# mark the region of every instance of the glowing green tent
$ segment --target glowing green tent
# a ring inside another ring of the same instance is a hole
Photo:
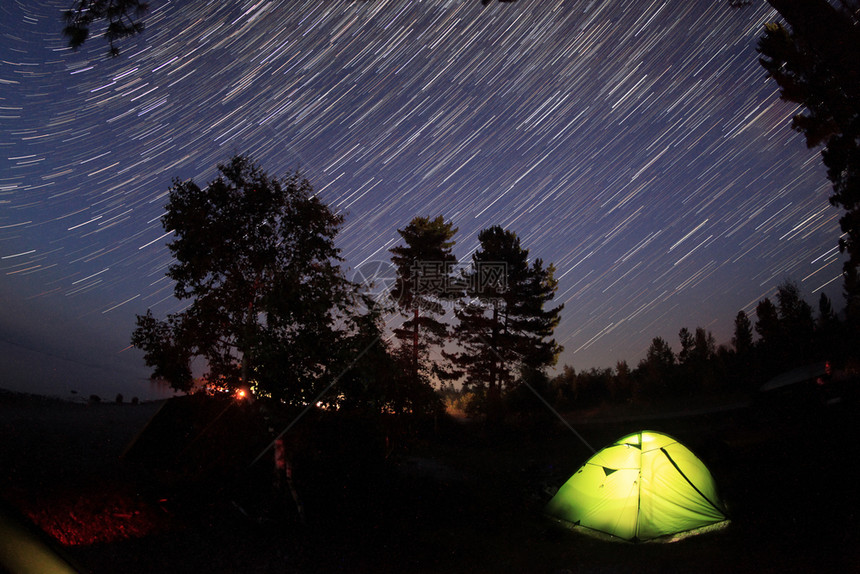
[[[726,520],[726,514],[710,472],[692,452],[673,438],[657,432],[641,431],[622,438],[596,453],[562,486],[546,507],[545,512],[555,518],[631,541],[642,541],[698,528]]]

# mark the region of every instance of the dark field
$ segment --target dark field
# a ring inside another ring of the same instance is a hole
[[[541,515],[549,487],[561,485],[591,453],[566,426],[549,419],[516,424],[490,431],[475,423],[444,421],[408,430],[409,440],[384,445],[384,432],[361,421],[317,423],[310,432],[296,427],[296,441],[314,445],[295,451],[295,483],[306,517],[301,521],[291,497],[271,487],[269,457],[239,473],[164,465],[157,471],[141,463],[119,462],[125,447],[145,425],[160,405],[73,404],[0,394],[0,476],[3,498],[51,535],[78,566],[90,573],[271,572],[827,572],[860,571],[857,470],[858,444],[855,401],[814,408],[761,408],[703,409],[656,418],[660,407],[611,413],[600,411],[568,419],[595,449],[642,427],[676,436],[702,458],[715,477],[733,519],[727,528],[671,543],[629,544],[598,539],[560,528]],[[190,459],[194,450],[215,459],[218,446],[199,441],[177,451]],[[236,448],[235,442],[222,437],[225,451]]]

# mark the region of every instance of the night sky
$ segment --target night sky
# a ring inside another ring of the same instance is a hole
[[[635,367],[655,335],[664,337],[677,351],[679,328],[706,327],[720,343],[729,343],[738,310],[754,314],[755,304],[787,279],[795,280],[813,306],[823,290],[841,308],[841,257],[837,249],[839,211],[826,202],[831,189],[819,156],[789,126],[795,107],[778,99],[778,88],[758,64],[755,46],[765,23],[778,17],[763,0],[737,12],[720,0],[520,2],[482,7],[480,1],[152,1],[145,35],[122,43],[120,57],[109,59],[106,42],[94,37],[77,53],[65,48],[60,15],[70,1],[10,0],[0,10],[0,387],[59,395],[152,396],[141,352],[127,347],[135,316],[151,308],[158,317],[180,309],[164,272],[171,261],[160,219],[172,178],[210,181],[217,165],[237,153],[248,153],[273,175],[302,168],[324,201],[347,217],[339,239],[348,278],[363,261],[387,260],[402,228],[416,215],[443,216],[459,228],[455,253],[465,258],[476,248],[478,231],[496,223],[516,232],[531,255],[555,264],[560,282],[556,300],[565,304],[556,338],[566,348],[559,361],[578,370],[612,366],[622,358]]]

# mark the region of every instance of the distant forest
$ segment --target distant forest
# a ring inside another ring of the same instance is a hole
[[[593,368],[578,372],[567,364],[557,376],[528,380],[531,388],[514,385],[506,395],[506,406],[511,413],[524,413],[544,407],[534,395],[538,392],[559,412],[611,404],[646,403],[671,397],[684,399],[703,395],[754,394],[763,383],[776,376],[796,368],[816,363],[829,362],[834,370],[856,374],[860,365],[860,346],[857,335],[846,320],[840,318],[826,294],[819,295],[817,312],[804,300],[796,283],[787,280],[778,287],[773,300],[769,296],[756,305],[755,324],[744,311],[739,311],[734,320],[734,334],[730,344],[717,345],[712,333],[698,326],[691,332],[686,326],[678,331],[677,353],[663,337],[653,338],[645,357],[632,369],[625,360],[619,361],[614,368]],[[448,388],[447,399],[450,406],[469,411],[474,397]]]
[[[553,303],[558,285],[553,264],[531,255],[514,232],[494,225],[479,232],[479,244],[469,261],[458,261],[453,254],[457,229],[442,217],[416,216],[398,232],[402,242],[389,250],[390,260],[360,265],[355,276],[347,280],[334,241],[343,220],[314,194],[312,185],[298,173],[275,179],[246,156],[236,156],[218,167],[220,176],[202,188],[191,181],[174,181],[161,225],[174,234],[168,247],[175,258],[166,275],[174,281],[174,297],[191,303],[181,312],[157,319],[150,311],[138,316],[132,339],[156,377],[178,390],[250,394],[279,404],[393,414],[437,414],[447,406],[499,420],[513,413],[562,411],[599,405],[750,391],[775,375],[795,367],[826,360],[843,370],[857,368],[858,330],[846,310],[842,319],[825,293],[819,297],[817,315],[791,280],[779,285],[774,296],[757,303],[754,324],[743,310],[736,315],[731,345],[717,345],[713,334],[701,327],[679,330],[677,353],[664,338],[654,337],[644,358],[633,369],[623,360],[614,367],[578,372],[566,365],[556,377],[549,374],[564,348],[553,339],[564,305]],[[191,368],[194,358],[204,359],[209,371],[197,377]]]

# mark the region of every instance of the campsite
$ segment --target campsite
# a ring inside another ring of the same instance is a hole
[[[552,521],[541,512],[551,496],[592,454],[564,423],[550,419],[519,421],[489,431],[476,421],[439,420],[411,430],[407,441],[387,446],[379,428],[365,420],[329,420],[311,415],[294,427],[296,438],[314,446],[296,453],[293,480],[305,513],[300,517],[291,498],[271,489],[269,468],[243,473],[223,473],[232,453],[244,449],[223,442],[229,435],[251,436],[236,417],[216,433],[216,426],[234,415],[225,414],[208,429],[224,449],[203,438],[190,445],[179,436],[161,447],[191,461],[194,448],[209,459],[222,452],[222,463],[195,461],[199,474],[182,473],[146,453],[149,469],[120,457],[133,442],[143,451],[142,433],[165,403],[80,404],[3,394],[0,415],[4,500],[53,539],[53,546],[84,572],[481,572],[838,571],[855,570],[860,562],[856,487],[851,469],[858,454],[853,400],[815,409],[769,410],[741,405],[667,405],[645,411],[625,410],[572,413],[567,421],[592,445],[606,446],[628,433],[647,428],[677,437],[709,467],[731,522],[724,528],[672,542],[631,543],[591,536]]]

